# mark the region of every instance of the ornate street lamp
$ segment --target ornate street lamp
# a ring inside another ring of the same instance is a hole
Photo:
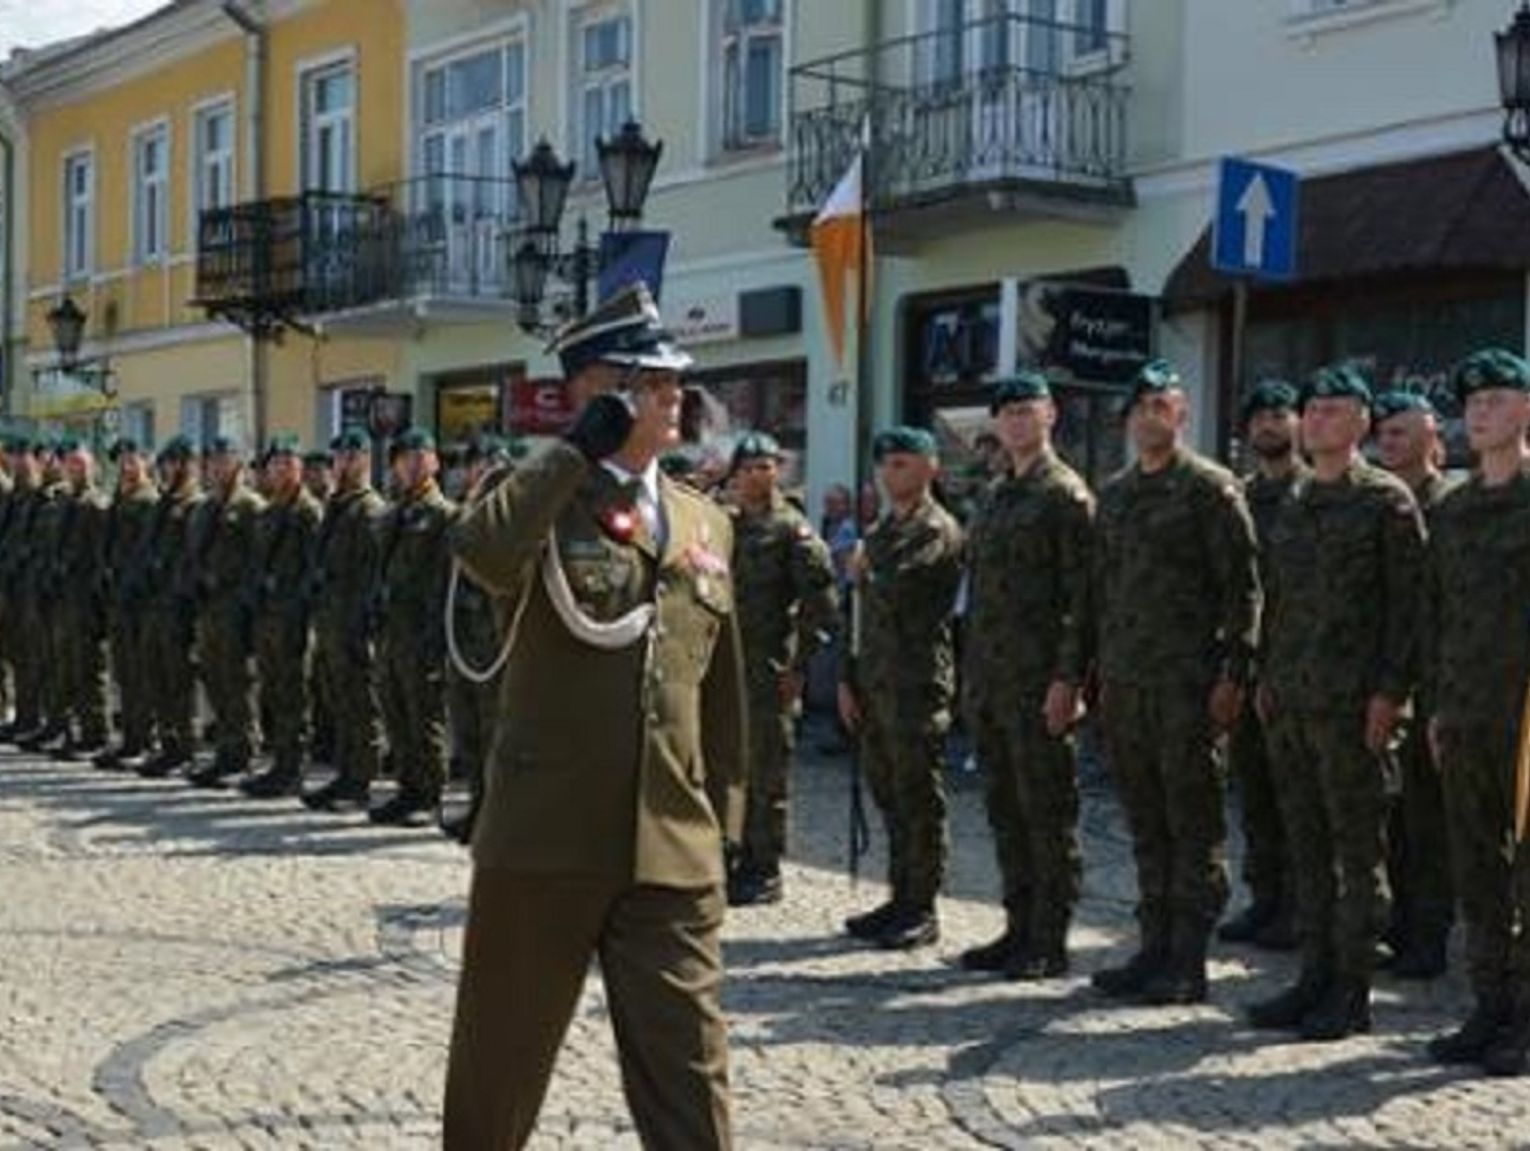
[[[60,364],[67,371],[72,371],[78,363],[78,358],[87,316],[67,293],[60,302],[46,313],[46,320],[52,333]]]
[[[644,136],[638,122],[629,120],[614,138],[601,138],[596,141],[597,154],[608,203],[608,211],[613,225],[626,225],[640,219],[662,152],[662,142],[650,142]]]
[[[513,169],[520,202],[527,215],[526,229],[533,234],[557,236],[567,197],[575,172],[575,163],[561,163],[550,143],[543,137],[527,158],[514,163]]]
[[[1502,136],[1504,143],[1523,161],[1530,163],[1530,0],[1524,0],[1508,29],[1495,34],[1500,95],[1505,114]]]

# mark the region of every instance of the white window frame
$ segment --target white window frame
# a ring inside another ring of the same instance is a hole
[[[339,194],[355,194],[359,187],[359,150],[361,79],[357,51],[353,48],[347,48],[324,56],[301,61],[296,66],[297,156],[300,191],[324,190]],[[322,189],[317,182],[317,143],[321,127],[342,122],[349,124],[344,159],[345,169],[343,187]],[[326,113],[322,119],[315,116],[312,107],[318,81],[339,72],[349,72],[351,79],[351,100],[349,108],[342,113]]]
[[[587,143],[593,152],[589,127],[585,122],[584,108],[586,93],[597,86],[607,93],[624,80],[627,86],[628,119],[640,119],[639,62],[641,58],[640,12],[637,0],[597,0],[569,8],[567,90],[568,111],[568,155],[576,162],[576,181],[586,185],[600,182],[599,168],[587,154]],[[584,33],[587,28],[615,19],[625,19],[627,23],[627,58],[624,67],[610,67],[594,82],[587,81],[584,66]],[[603,124],[608,132],[613,125]]]
[[[194,250],[197,246],[201,213],[211,208],[228,206],[237,202],[239,193],[238,178],[238,152],[239,136],[237,100],[232,93],[225,93],[193,105],[190,111],[190,162],[188,166],[188,203],[193,207],[188,216],[188,248]],[[211,155],[205,150],[205,123],[215,115],[227,115],[230,129],[226,153]],[[214,205],[207,196],[209,168],[214,165],[221,174],[218,178],[220,184],[226,185],[227,198]]]
[[[492,175],[509,181],[513,180],[513,164],[524,157],[530,146],[531,121],[532,53],[527,21],[521,16],[493,34],[421,54],[412,63],[410,144],[409,153],[415,177],[431,175],[425,159],[431,138],[441,137],[443,156],[451,133],[469,126],[466,120],[447,121],[439,125],[427,124],[426,86],[430,75],[465,60],[493,51],[500,53],[502,62],[500,99],[496,108],[476,113],[474,119],[495,118],[501,149],[499,170]],[[518,99],[511,98],[509,58],[513,49],[519,49],[522,63],[522,88]],[[521,129],[519,147],[512,138],[512,118],[519,114]]]
[[[789,47],[792,29],[792,0],[777,0],[781,13],[775,24],[747,26],[738,33],[730,33],[727,24],[727,9],[731,0],[707,0],[710,35],[707,47],[707,62],[713,99],[709,101],[718,120],[713,135],[718,153],[734,155],[756,153],[781,147],[784,140],[787,111],[786,87],[789,82]],[[774,131],[751,136],[747,130],[747,105],[749,90],[749,60],[751,43],[761,40],[775,40],[777,47],[777,68]],[[731,91],[727,63],[728,49],[735,39],[738,44],[737,91]],[[735,135],[729,122],[729,111],[736,108],[739,130]]]
[[[1079,52],[1077,26],[1084,23],[1087,6],[1099,0],[1056,0],[1056,22],[1075,28],[1058,32],[1057,75],[1078,75],[1120,65],[1125,62],[1125,46],[1118,36],[1126,30],[1127,0],[1105,0],[1104,46]],[[965,77],[979,73],[983,67],[982,28],[973,26],[986,15],[984,0],[962,0],[962,22],[970,28],[958,43],[961,56],[958,75]],[[942,0],[909,0],[910,25],[921,35],[935,33]],[[939,76],[938,49],[935,40],[928,40],[916,61],[916,77],[919,83],[933,83]],[[1030,57],[1029,45],[1022,42],[1030,28],[1016,23],[1005,49],[1010,66],[1024,66]],[[1030,0],[1003,0],[1010,12],[1023,17],[1032,13]]]
[[[66,283],[89,278],[93,275],[96,263],[95,208],[96,174],[95,150],[93,145],[72,149],[64,154],[62,163],[63,247],[61,263],[62,280]],[[86,191],[78,199],[74,193],[74,179],[75,165],[81,161],[86,165]],[[84,228],[75,228],[76,208],[83,210]],[[74,259],[77,238],[81,243],[81,258],[77,263]]]
[[[124,436],[134,440],[146,448],[155,442],[155,403],[151,400],[137,400],[121,404],[121,426]]]
[[[129,155],[130,192],[129,196],[131,263],[135,267],[158,266],[168,261],[171,251],[169,231],[171,215],[172,132],[169,117],[163,117],[134,127],[130,132]],[[156,139],[160,146],[159,168],[151,184],[146,176],[143,164],[147,144]],[[150,247],[150,227],[156,244]]]
[[[205,444],[213,435],[229,435],[237,439],[244,437],[245,415],[240,391],[236,389],[223,389],[186,395],[180,399],[179,422],[180,432],[199,444]],[[211,407],[213,417],[209,425],[207,418]]]

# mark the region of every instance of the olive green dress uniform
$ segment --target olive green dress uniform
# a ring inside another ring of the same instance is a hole
[[[943,767],[955,689],[955,662],[952,615],[962,572],[963,535],[954,517],[928,495],[905,516],[888,511],[865,539],[865,565],[860,584],[861,642],[858,657],[847,660],[841,675],[853,688],[861,708],[860,746],[863,772],[886,825],[889,841],[888,881],[895,906],[910,915],[932,913],[945,876],[948,848]]]
[[[248,768],[254,741],[252,697],[252,622],[248,577],[253,560],[258,522],[267,504],[240,479],[227,493],[212,492],[197,511],[186,556],[198,596],[198,665],[216,728],[215,759],[209,771],[217,775],[233,774]]]
[[[120,700],[122,717],[122,757],[132,759],[143,753],[153,741],[155,722],[152,661],[147,606],[152,593],[147,570],[159,495],[155,485],[146,478],[129,492],[119,484],[112,502],[105,531],[104,560],[107,574],[109,643],[112,674]]]
[[[775,490],[768,507],[759,514],[735,508],[733,562],[737,612],[744,649],[749,701],[750,761],[749,794],[741,863],[745,873],[774,878],[787,848],[789,762],[793,747],[797,702],[782,702],[779,679],[787,671],[804,672],[807,660],[837,630],[838,613],[834,571],[827,547],[800,511]]]
[[[308,712],[306,676],[309,630],[307,594],[309,559],[323,512],[318,502],[301,483],[287,501],[269,503],[258,519],[255,535],[254,574],[258,582],[254,600],[254,646],[262,710],[270,719],[270,728],[264,733],[277,773],[294,781],[300,776]]]
[[[196,746],[194,727],[196,673],[194,659],[197,601],[189,559],[193,526],[206,499],[192,478],[177,487],[163,491],[153,513],[141,561],[142,571],[129,571],[125,581],[143,584],[144,595],[145,666],[160,747],[151,765],[159,774],[188,762]]]
[[[1007,920],[1004,961],[1014,973],[1032,960],[1058,971],[1065,957],[1067,931],[1079,894],[1082,864],[1077,834],[1079,808],[1074,734],[1051,735],[1042,710],[1049,686],[1057,681],[1081,688],[1089,668],[1093,647],[1090,581],[1094,501],[1083,480],[1049,448],[1022,474],[1009,474],[991,484],[980,502],[967,538],[968,607],[964,657],[964,708],[985,779],[986,808],[1002,880]]]
[[[1412,692],[1417,664],[1416,640],[1424,563],[1424,526],[1408,486],[1380,469],[1359,460],[1337,481],[1304,480],[1286,501],[1271,535],[1269,613],[1261,676],[1274,712],[1268,737],[1295,870],[1304,985],[1328,998],[1361,997],[1369,988],[1377,939],[1386,917],[1387,893],[1382,866],[1386,779],[1383,765],[1363,742],[1367,702],[1378,694],[1404,704]]]
[[[433,480],[402,497],[384,518],[378,575],[383,605],[378,658],[380,704],[390,753],[401,793],[423,808],[438,803],[446,774],[444,609],[451,562],[447,536],[457,510]]]
[[[730,1147],[726,1036],[721,1008],[724,827],[735,842],[741,833],[747,742],[741,659],[728,561],[733,544],[728,518],[701,496],[661,477],[662,546],[642,528],[622,534],[611,525],[635,520],[628,497],[608,471],[561,443],[515,473],[455,529],[454,547],[472,577],[519,606],[519,625],[501,693],[501,715],[515,717],[495,742],[485,801],[473,842],[475,869],[447,1087],[444,1142],[449,1151],[518,1147],[528,1139],[592,956],[598,953],[622,1064],[624,1085],[643,1145],[657,1149]],[[577,635],[549,592],[551,528],[567,597],[599,629],[651,604],[653,619],[630,641],[601,647]]]
[[[503,670],[481,683],[469,678],[454,665],[448,671],[448,706],[456,757],[476,802],[481,796],[494,732],[498,719],[498,697]],[[458,579],[452,619],[458,654],[475,673],[489,670],[500,657],[508,624],[504,603],[472,579],[464,576]],[[478,496],[470,506],[482,501]]]
[[[98,752],[107,741],[106,621],[104,595],[105,583],[105,534],[109,504],[96,486],[88,485],[76,490],[65,487],[59,497],[60,515],[51,539],[50,565],[56,592],[52,620],[54,656],[60,678],[60,715],[69,726],[70,746]]]
[[[1095,552],[1101,710],[1108,758],[1130,827],[1137,870],[1141,946],[1120,991],[1148,990],[1154,976],[1182,974],[1203,995],[1205,942],[1228,896],[1224,808],[1225,778],[1208,705],[1211,689],[1222,678],[1245,684],[1259,619],[1260,597],[1254,530],[1238,481],[1227,470],[1181,446],[1166,467],[1150,474],[1134,464],[1110,479],[1100,493]]]

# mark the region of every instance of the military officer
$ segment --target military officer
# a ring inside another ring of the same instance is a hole
[[[321,654],[316,643],[310,653],[307,677],[307,688],[309,704],[310,758],[314,763],[333,764],[335,751],[333,708],[329,698],[328,674],[323,666]],[[329,450],[316,448],[303,455],[303,485],[318,503],[321,509],[327,510],[335,489],[333,452]]]
[[[268,798],[299,793],[308,713],[306,685],[309,630],[307,591],[309,564],[323,509],[303,482],[301,449],[297,436],[282,434],[272,437],[262,463],[269,500],[257,523],[250,572],[254,646],[262,712],[269,719],[265,734],[273,764],[265,771],[242,780],[240,790],[255,798]]]
[[[253,623],[248,580],[255,548],[258,521],[266,507],[265,501],[247,485],[242,446],[230,435],[214,436],[203,454],[211,488],[193,523],[185,560],[197,603],[198,663],[216,729],[214,760],[187,775],[195,786],[216,787],[249,767],[254,742],[251,668]]]
[[[160,749],[136,770],[145,777],[162,778],[191,765],[195,748],[193,721],[195,698],[194,646],[196,611],[195,589],[188,581],[191,528],[205,499],[198,482],[197,455],[190,438],[177,434],[162,446],[155,460],[160,480],[160,499],[155,508],[142,556],[126,572],[125,583],[143,585],[146,650],[145,663]]]
[[[1140,948],[1124,965],[1097,971],[1092,984],[1111,998],[1139,997],[1153,1003],[1199,1003],[1206,995],[1205,961],[1208,937],[1227,899],[1223,768],[1214,741],[1235,723],[1243,703],[1261,603],[1254,531],[1240,485],[1229,472],[1186,447],[1187,399],[1176,369],[1158,359],[1141,368],[1128,391],[1125,420],[1138,459],[1109,480],[1100,493],[1095,553],[1102,716],[1107,755],[1131,828],[1139,891]]]
[[[1006,929],[995,941],[962,953],[963,967],[1024,979],[1050,978],[1067,971],[1066,935],[1082,877],[1076,826],[1079,810],[1073,730],[1082,711],[1081,692],[1091,659],[1090,559],[1094,502],[1083,480],[1056,455],[1051,439],[1057,413],[1046,376],[1028,370],[995,385],[990,404],[996,434],[1007,454],[1010,469],[983,492],[967,541],[968,599],[963,685],[965,714],[986,779],[986,804],[1004,890]]]
[[[1295,898],[1288,843],[1272,777],[1264,729],[1252,700],[1247,698],[1228,740],[1229,762],[1238,787],[1245,850],[1243,876],[1252,898],[1247,909],[1218,928],[1218,939],[1229,942],[1249,942],[1273,950],[1287,950],[1295,946],[1294,908]],[[1256,530],[1262,582],[1266,581],[1269,534],[1284,497],[1309,473],[1298,449],[1299,422],[1297,389],[1283,380],[1271,379],[1259,382],[1244,401],[1242,414],[1247,446],[1255,460],[1256,469],[1243,480],[1244,495]]]
[[[1387,970],[1399,978],[1434,978],[1444,973],[1447,965],[1446,945],[1455,907],[1450,875],[1448,827],[1440,776],[1429,749],[1426,734],[1430,702],[1422,691],[1416,696],[1397,751],[1400,792],[1389,801],[1386,827],[1387,875],[1393,899],[1391,921],[1384,935],[1394,952]],[[1434,511],[1450,487],[1440,468],[1445,459],[1437,414],[1426,395],[1411,391],[1389,391],[1374,398],[1373,427],[1379,464],[1410,487],[1429,527]]]
[[[656,457],[678,437],[682,393],[677,375],[690,361],[664,338],[648,291],[638,285],[567,329],[557,346],[574,397],[590,398],[569,434],[477,504],[454,534],[454,548],[471,576],[515,605],[516,633],[502,693],[504,726],[495,742],[484,807],[474,838],[475,866],[446,1095],[445,1145],[449,1151],[523,1146],[533,1128],[556,1056],[594,955],[599,957],[629,1101],[642,1144],[657,1148],[729,1148],[732,1144],[719,932],[724,912],[723,827],[738,838],[747,747],[740,647],[732,611],[731,524],[711,503],[660,475]]]
[[[308,592],[312,615],[316,661],[326,674],[335,723],[334,780],[302,796],[305,806],[317,811],[366,810],[380,758],[381,735],[373,641],[373,596],[380,559],[379,527],[387,512],[386,504],[371,486],[372,461],[370,436],[362,429],[346,428],[330,444],[335,457],[337,485],[316,538]]]
[[[1467,968],[1476,1004],[1461,1028],[1430,1042],[1431,1056],[1444,1063],[1478,1063],[1493,1075],[1524,1075],[1530,1041],[1530,891],[1526,873],[1530,858],[1516,825],[1524,780],[1516,777],[1515,748],[1524,756],[1525,690],[1530,678],[1530,644],[1526,644],[1525,609],[1530,600],[1530,456],[1525,445],[1530,426],[1530,364],[1514,353],[1489,348],[1466,358],[1452,373],[1452,383],[1464,403],[1466,431],[1478,464],[1471,478],[1448,493],[1433,513],[1426,614],[1425,681],[1434,708],[1429,731],[1443,781],[1455,879],[1465,925]]]
[[[400,497],[383,522],[378,579],[382,605],[379,652],[380,699],[389,750],[399,783],[395,796],[368,811],[374,824],[407,825],[423,814],[434,814],[439,804],[447,767],[445,720],[445,646],[444,613],[451,558],[445,539],[458,510],[438,488],[439,461],[434,437],[422,428],[408,429],[395,440],[394,470],[399,480]]]
[[[952,616],[962,563],[962,534],[954,518],[935,501],[932,489],[939,467],[934,436],[922,429],[904,426],[881,432],[873,442],[873,455],[890,507],[869,535],[855,566],[861,630],[859,651],[843,665],[838,696],[842,722],[858,736],[866,778],[889,833],[889,901],[845,921],[849,934],[889,949],[907,949],[935,942],[940,934],[935,900],[944,878],[948,850],[943,772],[945,739],[950,724],[955,675]]]
[[[67,728],[58,758],[93,757],[104,750],[107,738],[107,688],[105,658],[106,633],[104,548],[108,506],[95,482],[95,458],[89,447],[76,437],[67,437],[58,444],[64,478],[57,529],[51,534],[50,574],[57,591],[50,625],[53,630],[52,646],[59,680],[60,718]]]
[[[1292,988],[1250,1009],[1250,1020],[1257,1027],[1298,1030],[1307,1040],[1332,1041],[1369,1028],[1371,974],[1388,894],[1382,869],[1386,768],[1398,719],[1414,688],[1425,527],[1408,486],[1363,459],[1358,450],[1369,428],[1371,396],[1366,382],[1351,368],[1341,365],[1316,371],[1303,389],[1302,436],[1314,473],[1291,493],[1271,530],[1269,612],[1258,704],[1266,726],[1297,882],[1301,972]]]
[[[730,906],[778,902],[782,896],[780,862],[786,850],[790,761],[807,660],[833,636],[839,611],[829,550],[804,516],[779,490],[780,447],[772,436],[756,431],[740,436],[731,457],[735,605],[744,648],[749,697],[750,770],[745,833],[741,852],[729,875],[728,898]]]

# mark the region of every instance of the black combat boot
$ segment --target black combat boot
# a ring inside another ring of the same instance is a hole
[[[24,751],[35,753],[43,750],[49,745],[57,743],[67,734],[62,724],[50,722],[42,727],[17,739],[17,746]]]
[[[935,943],[939,938],[939,926],[934,907],[903,905],[898,913],[876,938],[876,944],[886,950],[910,950]]]
[[[1009,909],[1005,931],[990,942],[963,950],[958,959],[959,965],[965,970],[977,972],[1006,973],[1012,964],[1018,965],[1029,946],[1029,935],[1025,913],[1016,909]]]
[[[239,785],[239,790],[250,798],[261,799],[271,799],[299,795],[301,788],[301,771],[300,760],[295,757],[279,757],[273,765],[265,771],[242,780]]]
[[[462,812],[454,816],[448,817],[443,814],[439,823],[440,830],[448,838],[464,846],[470,845],[481,808],[483,795],[481,787],[474,787],[471,791],[469,804]]]
[[[209,789],[220,789],[226,786],[229,778],[244,773],[248,764],[217,754],[210,763],[187,772],[186,778],[188,783],[195,787]]]
[[[727,893],[729,907],[738,907],[773,904],[781,902],[784,896],[782,877],[778,865],[755,866],[746,864],[730,875]]]
[[[303,794],[301,800],[304,806],[317,812],[367,811],[370,801],[370,789],[368,784],[341,775],[325,785]]]
[[[870,911],[851,916],[844,920],[845,931],[854,938],[866,941],[874,941],[899,914],[899,908],[895,900],[889,900]]]
[[[1481,1065],[1488,1074],[1495,1077],[1516,1077],[1525,1075],[1530,1066],[1530,1002],[1522,994],[1515,999],[1497,1035],[1481,1057]]]
[[[1323,998],[1302,1020],[1299,1027],[1299,1034],[1303,1039],[1314,1042],[1329,1042],[1341,1040],[1352,1035],[1369,1032],[1371,1028],[1370,987],[1368,978],[1352,977],[1335,977],[1330,984]]]
[[[391,799],[369,809],[368,818],[374,824],[382,826],[414,826],[421,822],[421,817],[435,810],[438,802],[437,797],[423,791],[401,786]]]
[[[138,775],[145,778],[165,778],[181,768],[191,764],[193,758],[183,749],[174,745],[165,745],[158,754],[145,761],[135,769]]]
[[[1255,946],[1268,951],[1285,952],[1296,950],[1300,942],[1295,923],[1294,912],[1288,907],[1281,907],[1273,917],[1257,930],[1252,940]]]
[[[1448,928],[1426,928],[1415,924],[1412,934],[1406,944],[1390,965],[1390,973],[1397,978],[1409,980],[1432,980],[1446,973],[1448,965],[1447,952]]]
[[[1300,1026],[1304,1018],[1322,1002],[1327,992],[1331,977],[1326,966],[1304,965],[1297,982],[1273,997],[1254,1004],[1248,1009],[1247,1015],[1250,1025],[1257,1029],[1274,1030],[1294,1030]]]
[[[1501,992],[1477,996],[1473,1010],[1460,1028],[1430,1041],[1427,1046],[1429,1056],[1437,1062],[1448,1065],[1466,1064],[1480,1061],[1504,1034],[1511,1017],[1509,1000]]]
[[[1121,999],[1138,996],[1169,959],[1168,923],[1161,917],[1144,914],[1142,918],[1141,939],[1138,951],[1123,964],[1098,971],[1091,977],[1091,985],[1109,998]]]
[[[1068,923],[1066,919],[1058,923],[1045,919],[1042,924],[1036,926],[1023,950],[1013,955],[1003,971],[1006,978],[1019,981],[1036,981],[1053,978],[1066,974],[1069,964],[1066,946]]]
[[[1208,944],[1209,926],[1196,919],[1178,917],[1171,932],[1171,944],[1167,962],[1148,978],[1141,991],[1141,997],[1147,1003],[1157,1005],[1186,1005],[1204,1002],[1207,994],[1206,956]]]
[[[1233,943],[1251,943],[1255,941],[1259,933],[1281,913],[1277,902],[1256,900],[1241,913],[1220,925],[1216,933],[1219,941]]]

